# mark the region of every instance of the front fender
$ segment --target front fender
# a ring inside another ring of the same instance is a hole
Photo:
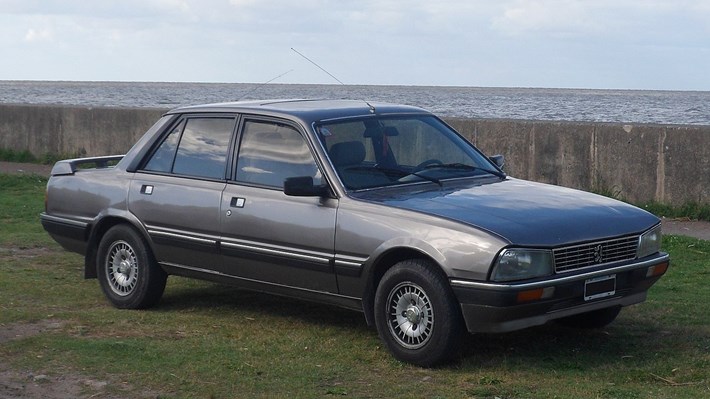
[[[371,255],[363,265],[362,271],[362,275],[369,276],[373,274],[373,270],[386,259],[395,257],[394,253],[406,253],[414,256],[419,253],[418,257],[429,258],[439,265],[440,267],[446,263],[446,257],[443,253],[426,241],[413,237],[396,237],[382,243],[373,251]]]

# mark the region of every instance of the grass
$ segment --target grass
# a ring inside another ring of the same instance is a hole
[[[461,349],[463,359],[449,366],[436,369],[421,369],[394,360],[382,346],[375,331],[368,328],[361,313],[244,291],[199,281],[170,277],[164,298],[153,310],[131,311],[113,309],[102,296],[96,280],[82,280],[82,257],[63,251],[43,233],[37,216],[43,207],[44,180],[34,177],[0,175],[0,328],[25,331],[18,338],[0,341],[1,367],[58,377],[82,376],[109,382],[103,394],[124,397],[197,398],[267,397],[310,397],[524,398],[700,398],[710,394],[710,242],[675,236],[664,237],[664,249],[671,253],[673,263],[667,274],[651,289],[646,303],[625,309],[617,321],[602,331],[578,331],[553,324],[508,334],[470,336]]]
[[[0,148],[0,161],[16,162],[31,163],[35,163],[39,160],[28,150],[18,151],[10,149]]]
[[[30,175],[13,176],[5,174],[0,174],[0,244],[4,246],[10,245],[22,248],[34,246],[45,246],[53,241],[43,232],[38,222],[38,215],[44,208],[44,195],[47,179],[42,177]]]
[[[61,154],[48,152],[42,155],[37,156],[27,150],[18,151],[16,150],[4,148],[0,148],[0,161],[27,163],[35,163],[47,165],[51,165],[60,160],[80,157],[85,154],[78,152],[71,154]]]
[[[703,204],[695,202],[689,202],[681,206],[676,207],[656,202],[650,202],[639,206],[656,215],[671,218],[687,218],[693,220],[699,220],[710,221],[710,204]]]
[[[648,211],[659,217],[674,218],[686,218],[692,220],[697,220],[710,221],[710,204],[691,201],[679,206],[675,206],[655,201],[650,201],[643,203],[632,203],[632,204]],[[616,199],[621,201],[630,203],[623,195],[621,190],[615,186],[611,187],[603,182],[595,184],[590,191],[597,194]]]

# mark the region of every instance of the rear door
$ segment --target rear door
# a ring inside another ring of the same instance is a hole
[[[159,145],[135,175],[130,187],[128,207],[145,225],[151,237],[156,258],[162,263],[178,267],[215,270],[220,260],[218,249],[221,195],[226,185],[226,174],[232,140],[236,124],[236,117],[228,115],[194,115],[181,118],[171,127]]]
[[[221,209],[222,240],[221,249],[224,255],[223,272],[246,279],[265,283],[324,292],[338,292],[333,266],[334,241],[337,200],[332,198],[286,196],[283,192],[283,182],[287,177],[311,176],[316,184],[325,183],[324,178],[307,141],[297,126],[284,121],[268,119],[245,118],[240,129],[240,142],[235,160],[236,169],[235,178],[227,184],[222,196]]]

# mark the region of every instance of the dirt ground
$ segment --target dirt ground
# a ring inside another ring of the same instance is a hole
[[[61,370],[55,372],[41,373],[30,370],[24,370],[10,369],[0,361],[0,399],[35,398],[58,399],[73,399],[94,398],[115,399],[134,396],[128,393],[131,387],[125,382],[113,382],[94,379],[87,376]],[[10,324],[0,324],[0,344],[17,339],[22,339],[63,328],[61,320],[46,319],[33,323],[22,322]],[[120,391],[127,391],[126,395],[121,395]],[[143,397],[155,396],[153,393]]]
[[[28,163],[0,162],[0,173],[11,174],[34,174],[46,177],[49,177],[52,167],[51,165],[44,165]]]
[[[698,238],[703,240],[710,241],[710,222],[702,221],[693,221],[685,219],[672,219],[662,218],[662,230],[663,234],[683,235]]]

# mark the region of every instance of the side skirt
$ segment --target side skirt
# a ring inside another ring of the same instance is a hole
[[[329,292],[317,291],[256,280],[221,273],[216,271],[163,262],[159,263],[168,274],[173,275],[210,281],[218,283],[237,287],[248,290],[305,300],[332,305],[356,311],[363,312],[362,301],[360,298],[346,296]]]

